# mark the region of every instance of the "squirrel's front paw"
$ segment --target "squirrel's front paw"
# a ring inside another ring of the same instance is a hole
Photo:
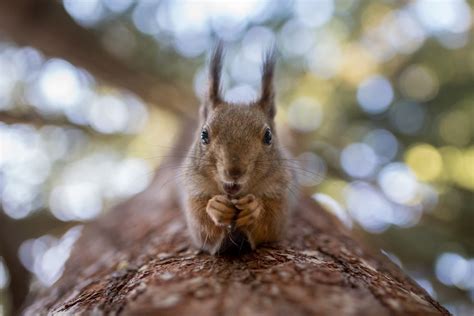
[[[235,215],[236,210],[231,202],[226,196],[222,195],[216,195],[208,201],[206,209],[207,213],[215,224],[215,225],[220,226],[225,226],[230,225]]]
[[[257,220],[260,215],[262,208],[260,203],[256,197],[252,194],[248,194],[248,195],[238,200],[232,200],[235,207],[240,210],[237,217],[236,224],[236,228],[241,228],[249,226],[253,224]]]

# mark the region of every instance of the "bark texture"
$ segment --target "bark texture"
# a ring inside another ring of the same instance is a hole
[[[187,232],[180,210],[171,203],[159,198],[164,176],[159,171],[153,186],[140,195],[118,207],[100,220],[85,226],[68,262],[63,276],[53,287],[36,294],[25,311],[25,315],[62,314],[180,315],[326,315],[449,315],[449,313],[385,257],[372,254],[356,241],[334,217],[308,198],[302,198],[292,221],[287,238],[282,242],[261,247],[256,251],[239,256],[212,256],[195,250],[189,243]]]

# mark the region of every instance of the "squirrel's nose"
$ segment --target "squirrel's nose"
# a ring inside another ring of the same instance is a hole
[[[233,178],[235,181],[243,175],[243,172],[241,168],[237,167],[232,167],[228,169],[227,168],[225,172],[227,176]]]

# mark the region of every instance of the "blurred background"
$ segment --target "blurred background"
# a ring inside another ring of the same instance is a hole
[[[145,189],[178,132],[180,118],[194,116],[206,85],[206,60],[216,38],[224,39],[226,50],[224,85],[226,99],[236,101],[252,100],[258,94],[261,55],[274,42],[279,54],[276,79],[278,107],[277,124],[307,171],[300,180],[306,191],[369,243],[380,249],[455,315],[474,315],[474,74],[473,1],[456,0],[378,1],[350,0],[137,1],[127,0],[4,1],[0,1],[0,315],[7,315],[21,304],[29,288],[50,287],[61,275],[73,243],[80,236],[81,225],[109,211],[112,206]]]

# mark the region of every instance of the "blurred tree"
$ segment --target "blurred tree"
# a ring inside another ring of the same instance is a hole
[[[61,2],[48,0],[33,1],[29,0],[21,0],[13,2],[5,1],[0,2],[0,28],[7,37],[21,45],[35,46],[48,56],[64,58],[76,65],[84,68],[97,77],[119,87],[132,91],[147,101],[180,115],[191,116],[190,108],[195,98],[184,87],[169,85],[146,71],[147,68],[135,69],[124,63],[104,49],[94,33],[77,25],[64,9]]]
[[[192,91],[199,95],[203,87],[202,56],[216,36],[227,41],[229,65],[224,77],[228,98],[253,96],[261,48],[274,41],[281,55],[278,74],[279,125],[291,129],[281,134],[309,171],[303,178],[304,190],[333,211],[376,248],[381,248],[426,290],[457,315],[472,315],[474,296],[474,181],[473,72],[472,1],[368,1],[296,0],[223,2],[206,0],[206,7],[197,2],[105,0],[26,1],[0,1],[0,199],[4,221],[0,254],[9,267],[15,307],[21,302],[27,283],[24,267],[34,274],[33,283],[49,285],[59,277],[71,240],[70,231],[59,238],[72,223],[89,221],[114,204],[144,189],[150,180],[148,165],[157,165],[172,144],[171,136],[176,129],[176,116],[194,116],[197,103]],[[0,315],[2,308],[2,263],[0,259]],[[37,48],[17,47],[9,41]],[[148,103],[147,108],[133,93]]]

